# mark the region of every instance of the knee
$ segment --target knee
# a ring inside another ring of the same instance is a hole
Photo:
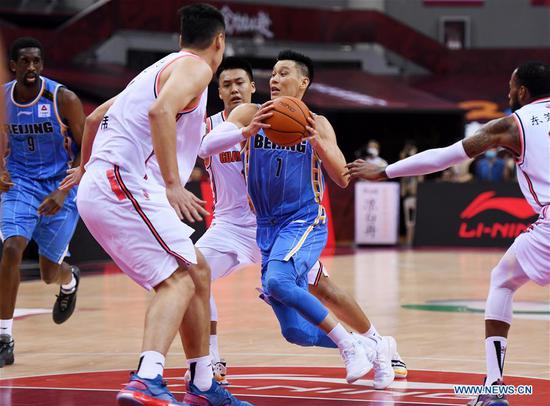
[[[16,242],[11,239],[9,239],[4,242],[2,253],[2,259],[7,262],[11,264],[17,264],[21,261],[24,249]]]
[[[283,301],[282,299],[284,299],[285,295],[284,282],[282,282],[279,278],[273,277],[269,277],[266,281],[266,286],[268,294],[278,300]]]
[[[285,339],[290,343],[295,344],[301,346],[313,346],[314,344],[311,339],[312,338],[305,335],[300,329],[293,327],[286,327],[281,329],[282,334]]]
[[[202,293],[210,295],[211,273],[209,266],[205,263],[197,265],[193,273],[193,280],[195,284],[195,289],[196,293]]]

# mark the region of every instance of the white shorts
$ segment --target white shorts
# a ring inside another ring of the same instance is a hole
[[[208,250],[204,250],[205,248],[216,251],[223,254],[227,254],[229,258],[225,262],[228,266],[211,266],[212,281],[227,276],[237,269],[245,265],[261,263],[261,254],[256,242],[256,226],[239,226],[234,224],[221,222],[214,222],[201,238],[196,242],[196,247],[204,253],[207,263],[213,262],[209,258]],[[233,261],[229,257],[236,258],[236,265]],[[215,260],[216,263],[223,263],[224,261]]]
[[[550,206],[545,206],[541,212],[538,220],[534,223],[523,233],[519,235],[513,243],[518,261],[522,268],[531,280],[540,285],[546,285],[550,283]]]
[[[240,226],[235,224],[223,222],[214,222],[201,238],[196,242],[196,247],[202,251],[207,263],[223,264],[224,265],[211,266],[212,281],[229,275],[234,271],[245,265],[261,263],[261,253],[256,242],[256,225]],[[325,267],[318,260],[310,270],[308,274],[308,284],[316,286],[322,276],[328,277],[328,273]],[[223,259],[218,253],[224,254],[228,257]],[[208,253],[210,250],[216,251],[217,253]]]
[[[148,291],[171,276],[179,266],[193,264],[197,262],[194,246],[189,236],[193,233],[193,229],[181,222],[176,213],[167,200],[164,187],[135,175],[104,161],[95,161],[87,170],[79,186],[77,197],[78,210],[89,231],[122,271]]]

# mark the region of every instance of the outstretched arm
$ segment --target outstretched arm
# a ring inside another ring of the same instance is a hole
[[[360,178],[368,180],[382,180],[399,177],[423,175],[443,170],[464,160],[475,157],[492,148],[499,147],[504,147],[512,151],[519,157],[522,153],[521,148],[520,131],[513,117],[507,116],[490,122],[479,128],[473,136],[447,147],[427,150],[385,167],[380,167],[361,160],[357,160],[347,165],[347,173],[353,178]]]

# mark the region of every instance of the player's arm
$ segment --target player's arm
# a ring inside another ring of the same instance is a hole
[[[444,148],[431,149],[412,156],[385,167],[380,167],[361,160],[357,160],[347,165],[349,175],[353,178],[360,178],[368,180],[380,180],[408,176],[418,176],[440,171],[468,159],[473,158],[495,147],[504,147],[512,151],[519,157],[522,153],[521,148],[520,131],[512,115],[489,122],[481,127],[470,137]]]
[[[5,130],[6,116],[6,107],[4,97],[4,92],[0,92],[0,97],[0,192],[7,192],[13,185],[10,179],[10,177],[5,167],[5,158],[8,144],[7,131]],[[9,80],[5,70],[6,62],[4,56],[4,50],[0,39],[0,84],[6,83]]]
[[[81,152],[82,138],[85,120],[86,119],[80,99],[76,95],[75,93],[66,88],[60,87],[58,95],[58,104],[61,117],[65,119],[70,130],[73,138],[79,147],[79,151],[72,164],[73,168],[80,165]]]
[[[91,156],[92,149],[96,134],[102,119],[116,99],[116,96],[97,107],[89,116],[85,118],[80,144],[80,161],[79,166],[68,169],[68,174],[59,185],[59,190],[69,190],[75,185],[79,184],[81,178],[85,171],[85,166],[88,162]]]
[[[309,124],[306,128],[311,136],[307,138],[321,160],[324,168],[327,172],[331,179],[341,187],[344,188],[349,184],[349,175],[346,174],[346,161],[344,156],[337,144],[335,131],[330,123],[324,116],[316,115],[315,118],[308,118]]]
[[[227,120],[213,129],[203,138],[199,152],[199,156],[203,159],[222,152],[254,135],[262,128],[269,128],[269,125],[261,122],[271,116],[272,102],[268,102],[260,108],[255,104],[249,103],[238,105],[229,115]]]

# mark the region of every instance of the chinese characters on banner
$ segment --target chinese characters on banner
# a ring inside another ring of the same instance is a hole
[[[390,244],[396,244],[398,240],[399,210],[399,183],[393,182],[378,183],[366,182],[357,182],[355,185],[355,242],[358,244],[371,244],[375,245]]]

